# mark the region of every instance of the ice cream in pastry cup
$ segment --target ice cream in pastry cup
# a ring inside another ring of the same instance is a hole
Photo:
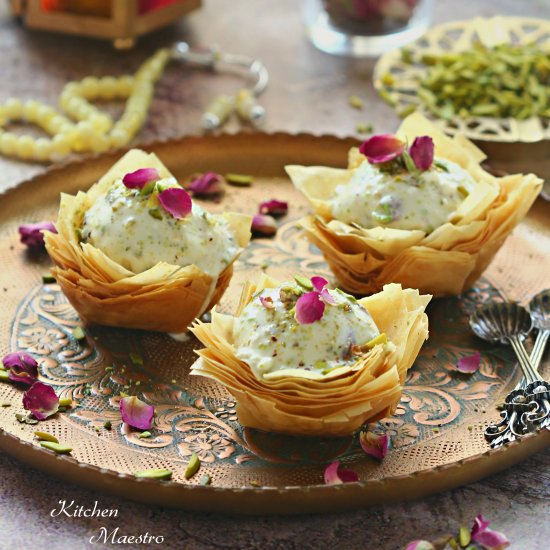
[[[46,248],[55,265],[51,271],[63,291],[84,322],[139,329],[176,333],[185,332],[192,321],[217,303],[229,284],[233,270],[232,265],[250,239],[251,217],[234,213],[210,214],[195,203],[156,156],[139,150],[131,150],[86,192],[78,192],[76,196],[62,194],[56,227],[57,233],[45,232]]]
[[[532,174],[516,174],[497,178],[482,169],[480,163],[486,157],[475,145],[462,136],[448,137],[421,115],[413,114],[404,120],[396,136],[386,135],[374,136],[357,148],[350,150],[348,169],[340,169],[318,166],[287,166],[286,170],[295,186],[304,194],[313,206],[314,213],[300,221],[308,239],[320,249],[343,288],[358,295],[366,295],[379,291],[385,284],[393,282],[434,295],[457,295],[471,286],[485,270],[512,230],[525,216],[541,190],[542,180]]]
[[[224,385],[236,400],[238,419],[243,426],[274,432],[308,436],[342,436],[353,433],[365,423],[392,415],[400,399],[407,371],[411,367],[428,335],[428,320],[425,309],[431,297],[395,284],[386,285],[382,291],[372,296],[358,300],[338,289],[329,289],[323,277],[296,277],[295,281],[281,283],[263,275],[257,284],[246,283],[235,315],[222,314],[213,309],[211,323],[196,321],[191,330],[206,348],[197,351],[199,358],[192,367],[191,374],[209,377]]]

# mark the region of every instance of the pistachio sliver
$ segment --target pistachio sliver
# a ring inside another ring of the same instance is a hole
[[[72,336],[77,340],[83,340],[87,337],[82,327],[78,326],[72,330]]]
[[[194,452],[191,456],[184,475],[185,479],[189,479],[195,475],[199,469],[200,467],[200,461],[198,457]]]
[[[54,436],[46,432],[38,431],[34,431],[34,436],[41,441],[45,441],[55,443],[59,443],[59,440]]]
[[[387,335],[385,333],[381,333],[375,337],[371,340],[365,344],[368,349],[371,349],[378,345],[387,343],[388,341]]]
[[[72,448],[55,442],[49,441],[40,441],[40,445],[44,448],[53,451],[58,454],[69,454],[72,452]]]
[[[225,174],[225,178],[227,182],[233,185],[240,186],[248,186],[252,185],[253,179],[251,175],[232,173]]]
[[[303,288],[310,291],[313,290],[313,285],[310,279],[306,277],[297,275],[295,275],[294,278],[297,283]]]
[[[172,475],[172,471],[167,469],[151,469],[135,472],[134,476],[137,478],[142,478],[163,480],[167,480],[171,479]]]
[[[0,381],[9,381],[9,378],[8,371],[4,369],[0,369]]]
[[[200,479],[200,485],[206,486],[211,484],[211,476],[208,474],[203,474]]]
[[[71,407],[73,402],[72,398],[62,398],[60,399],[59,400],[59,406],[62,407],[67,407],[65,408]]]
[[[55,277],[49,274],[43,274],[42,277],[42,282],[45,284],[51,284],[56,282],[56,281]]]

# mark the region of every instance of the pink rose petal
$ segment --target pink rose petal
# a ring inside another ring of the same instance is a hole
[[[277,225],[276,221],[272,216],[268,215],[260,214],[255,214],[252,220],[252,224],[251,228],[253,233],[258,235],[267,236],[271,236],[276,234],[277,230]]]
[[[32,250],[40,250],[44,248],[44,238],[43,231],[49,231],[53,233],[58,233],[54,225],[51,221],[44,221],[32,224],[22,224],[18,229],[20,236],[20,242],[24,244]]]
[[[37,381],[23,394],[23,403],[24,409],[29,411],[39,420],[43,420],[54,414],[58,411],[59,399],[54,390],[53,387],[47,384]]]
[[[473,354],[474,355],[465,356],[460,359],[459,360],[456,365],[457,370],[463,373],[468,373],[470,374],[475,372],[479,369],[480,363],[480,352],[478,351]]]
[[[328,281],[324,278],[319,276],[314,276],[310,279],[312,284],[315,291],[320,292],[328,285]]]
[[[149,430],[152,426],[154,411],[154,406],[145,403],[135,396],[125,397],[120,399],[119,405],[123,422],[124,422],[135,428],[143,430]]]
[[[259,299],[263,306],[268,309],[273,309],[276,307],[275,306],[271,297],[267,296],[268,297],[260,296]]]
[[[405,143],[398,138],[397,136],[389,134],[382,134],[373,136],[365,141],[359,148],[360,153],[366,156],[368,160],[371,164],[381,164],[393,160],[402,154],[405,149]]]
[[[157,195],[158,199],[163,209],[177,219],[181,219],[188,215],[192,210],[192,201],[190,196],[184,188],[175,187],[173,188],[168,188]]]
[[[482,515],[478,515],[475,519],[471,532],[471,537],[473,541],[481,545],[487,550],[501,550],[509,546],[510,542],[504,534],[492,530],[488,528],[490,522],[484,519]]]
[[[430,542],[425,540],[414,540],[407,544],[407,545],[404,550],[435,550],[435,546]]]
[[[334,298],[330,293],[328,289],[325,288],[320,292],[320,296],[323,301],[327,304],[331,305],[335,305],[336,304],[336,300]]]
[[[387,434],[379,435],[369,432],[362,431],[359,436],[359,441],[361,446],[365,453],[381,461],[387,454],[390,442],[390,438]]]
[[[188,188],[194,195],[206,196],[219,195],[223,190],[223,182],[222,178],[219,174],[212,172],[208,172],[193,180],[189,185]]]
[[[8,369],[8,377],[12,381],[30,385],[37,381],[38,375],[38,366],[36,360],[30,355],[24,352],[14,352],[6,355],[2,361],[5,368]]]
[[[142,189],[148,182],[159,180],[160,176],[159,172],[154,168],[142,168],[127,174],[123,177],[123,183],[127,188],[132,189],[137,188]]]
[[[421,137],[416,137],[409,149],[409,153],[417,169],[424,171],[430,168],[434,159],[434,144],[432,138],[428,136],[419,136]]]
[[[325,484],[330,485],[340,484],[354,482],[358,481],[358,476],[353,470],[339,469],[340,463],[339,461],[335,461],[327,466],[324,472],[324,480]]]
[[[284,201],[274,200],[266,201],[260,203],[259,210],[260,214],[268,214],[274,216],[282,216],[287,214],[288,210],[288,203]]]
[[[320,293],[313,291],[304,294],[298,298],[295,307],[295,319],[300,324],[311,324],[321,319],[325,309],[325,303],[320,298]]]

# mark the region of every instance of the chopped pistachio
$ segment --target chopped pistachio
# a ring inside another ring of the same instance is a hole
[[[356,132],[362,134],[369,134],[373,132],[374,130],[372,124],[360,123],[359,122],[356,126]]]
[[[149,215],[155,219],[160,220],[162,220],[162,214],[158,208],[150,208],[148,211]]]
[[[313,290],[313,285],[310,279],[306,277],[297,275],[295,276],[294,277],[295,281],[303,288],[310,291]]]
[[[131,352],[129,355],[130,359],[134,365],[143,365],[143,358],[139,354]]]
[[[152,434],[148,431],[143,431],[145,432],[141,432],[138,436],[138,438],[142,439],[146,438],[150,438]]]
[[[7,402],[2,402],[0,405],[0,406],[4,408],[11,407],[11,403]]]
[[[136,478],[143,478],[163,480],[167,480],[171,479],[172,475],[172,471],[165,469],[150,469],[148,470],[139,471],[134,474]]]
[[[87,337],[82,327],[78,326],[72,330],[72,336],[77,340],[83,340]]]
[[[8,371],[4,369],[0,369],[0,381],[7,381],[11,380],[9,378]]]
[[[370,349],[374,348],[376,345],[385,344],[389,341],[388,340],[386,333],[381,333],[367,343],[366,346]]]
[[[259,487],[261,486],[260,482],[256,480],[253,480],[249,482],[250,485],[254,487]]]
[[[55,452],[55,453],[60,454],[69,454],[72,452],[72,448],[61,444],[49,441],[40,441],[40,445],[45,448]]]
[[[191,478],[196,474],[200,467],[200,461],[198,457],[195,453],[193,453],[190,458],[189,462],[185,471],[185,479],[189,479]]]
[[[458,541],[461,547],[466,547],[470,544],[471,540],[471,534],[469,529],[463,526],[461,526],[459,530],[458,537]]]
[[[59,440],[54,436],[48,433],[39,431],[35,431],[34,434],[40,441],[47,441],[55,443],[59,443]]]
[[[409,104],[398,112],[398,116],[401,118],[405,118],[416,111],[417,107],[413,104]]]
[[[208,474],[203,474],[200,479],[199,483],[204,486],[212,484],[211,483],[211,476]]]
[[[62,407],[71,407],[73,402],[72,399],[73,398],[63,398],[59,399],[59,406]]]
[[[354,108],[359,110],[363,108],[364,103],[362,99],[355,95],[353,95],[348,98],[348,102],[350,106]]]
[[[230,184],[238,186],[248,186],[252,185],[253,181],[253,177],[250,175],[241,174],[233,173],[226,173],[225,176],[226,181]]]
[[[16,413],[15,416],[18,421],[18,422],[27,424],[32,425],[38,424],[38,420],[32,417],[28,414]]]
[[[103,424],[103,426],[105,429],[110,431],[112,429],[112,425],[111,421],[105,421]]]
[[[43,274],[42,277],[42,282],[45,284],[51,284],[56,282],[56,281],[55,277],[50,274]]]

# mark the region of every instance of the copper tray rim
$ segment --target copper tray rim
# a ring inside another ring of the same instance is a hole
[[[103,491],[135,501],[188,510],[250,515],[267,514],[297,514],[338,512],[370,506],[415,499],[448,490],[477,481],[507,468],[550,446],[550,430],[541,430],[495,449],[490,449],[454,462],[420,470],[413,473],[336,485],[265,486],[219,487],[137,478],[133,475],[79,461],[71,456],[56,454],[17,437],[0,426],[0,450],[20,461],[64,480],[95,490]],[[292,140],[335,141],[341,146],[347,142],[351,147],[362,141],[355,137],[323,133],[295,132],[240,132],[209,135],[193,134],[138,143],[132,147],[157,152],[163,146],[174,146],[192,141],[215,141],[247,139],[252,135],[263,140],[288,139]],[[4,198],[56,173],[76,168],[87,163],[118,157],[130,148],[121,148],[116,150],[73,159],[53,166],[0,192],[0,198]],[[234,500],[240,506],[228,512],[227,504],[239,494],[248,497],[246,501]],[[415,482],[417,488],[405,496],[399,490],[406,484]],[[379,491],[369,492],[370,488],[384,486],[388,495],[381,495]],[[149,486],[155,488],[155,492],[140,490]],[[324,499],[328,494],[337,499]],[[296,500],[300,495],[305,500]],[[442,478],[444,483],[437,483]]]

